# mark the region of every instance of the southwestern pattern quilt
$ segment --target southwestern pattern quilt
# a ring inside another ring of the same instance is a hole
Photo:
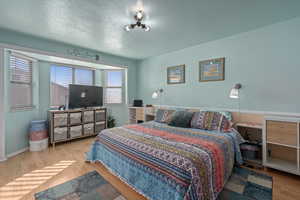
[[[214,131],[208,131],[197,129],[172,127],[165,124],[152,121],[147,123],[123,126],[102,131],[97,137],[90,150],[87,154],[87,161],[99,161],[103,164],[114,174],[138,192],[142,194],[149,199],[156,200],[205,200],[207,199],[214,200],[222,190],[232,171],[233,166],[235,162],[241,164],[242,160],[239,148],[242,138],[236,131],[225,133]]]

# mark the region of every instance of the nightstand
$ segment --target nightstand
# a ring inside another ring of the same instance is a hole
[[[152,107],[134,107],[130,106],[129,109],[129,123],[132,124],[141,123],[154,120],[155,116],[154,108]]]
[[[300,175],[300,121],[300,117],[276,116],[265,116],[264,124],[263,145],[263,162],[264,166],[287,172],[295,174]]]
[[[237,130],[241,135],[247,142],[240,145],[241,152],[244,160],[244,164],[248,166],[257,168],[261,168],[263,167],[262,162],[262,138],[263,128],[262,124],[254,123],[237,123],[236,126]]]

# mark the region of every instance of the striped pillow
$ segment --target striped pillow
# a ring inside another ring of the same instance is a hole
[[[172,120],[171,119],[173,112],[175,112],[175,110],[159,109],[158,109],[156,113],[155,120],[157,122],[164,123],[168,123]]]
[[[231,124],[230,122],[225,116],[218,112],[206,111],[199,111],[201,112],[196,112],[193,117],[191,123],[191,127],[194,128],[208,130],[217,130],[223,132],[229,132],[231,128]]]

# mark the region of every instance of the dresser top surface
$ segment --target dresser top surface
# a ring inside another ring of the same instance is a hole
[[[94,108],[81,109],[77,109],[61,110],[50,110],[47,112],[54,113],[69,113],[76,112],[89,111],[100,110],[104,110],[107,108],[103,107],[98,107]]]

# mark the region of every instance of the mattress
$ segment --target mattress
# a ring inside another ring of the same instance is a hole
[[[242,160],[239,145],[243,140],[239,134],[232,128],[232,132],[224,133],[216,131],[207,131],[198,129],[173,127],[166,124],[152,121],[140,124],[129,125],[105,130],[98,134],[87,155],[87,160],[92,162],[99,161],[123,181],[148,199],[155,200],[202,200],[207,199],[214,200],[222,190],[231,173],[234,163],[241,164]]]

